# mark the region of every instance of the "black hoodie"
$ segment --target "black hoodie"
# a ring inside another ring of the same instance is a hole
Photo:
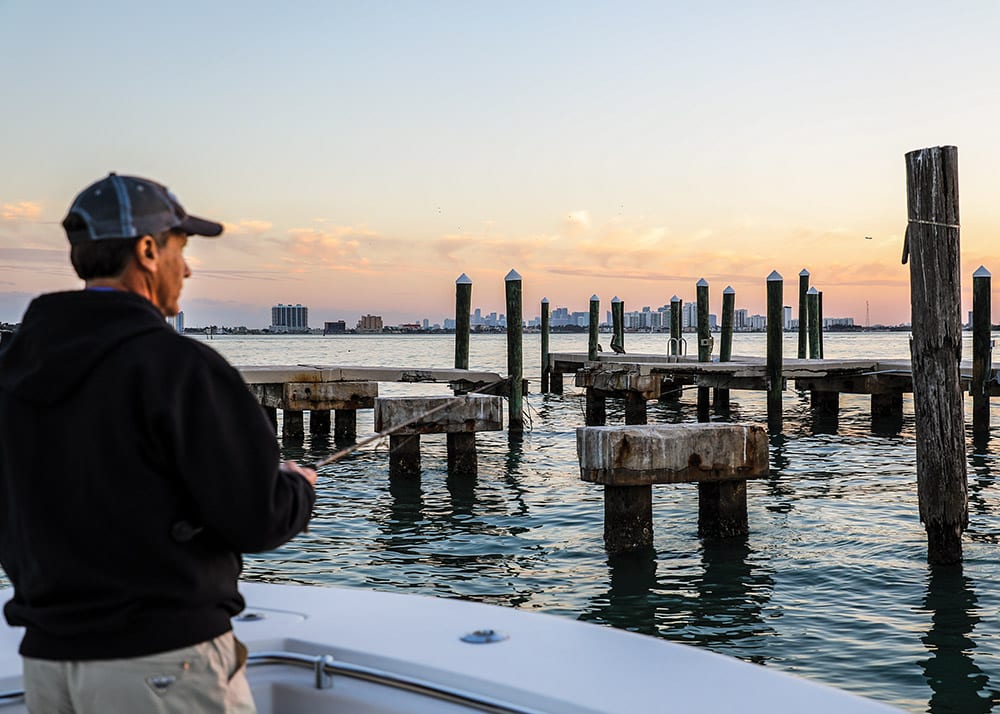
[[[230,618],[245,606],[236,588],[242,553],[263,551],[282,545],[305,527],[315,499],[311,486],[302,477],[279,470],[279,454],[272,426],[234,368],[210,348],[177,334],[148,300],[128,292],[91,290],[43,295],[32,302],[17,333],[0,352],[0,562],[14,585],[14,598],[4,606],[9,624],[27,627],[20,651],[25,656],[55,660],[135,657],[183,647],[216,637],[230,629]]]

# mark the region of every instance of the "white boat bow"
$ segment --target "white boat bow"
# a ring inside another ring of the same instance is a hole
[[[240,583],[248,607],[233,623],[237,635],[251,650],[249,676],[260,714],[309,712],[389,713],[410,714],[482,711],[526,714],[704,712],[843,714],[898,711],[891,707],[821,684],[698,648],[561,617],[458,600],[347,588]],[[11,693],[2,714],[26,711],[16,694],[21,688],[20,629],[4,626],[0,633],[0,692]],[[11,598],[10,589],[0,591],[0,602]]]

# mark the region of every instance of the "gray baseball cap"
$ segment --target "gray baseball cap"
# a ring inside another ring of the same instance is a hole
[[[223,224],[188,215],[176,198],[165,186],[151,180],[130,176],[119,176],[112,172],[109,176],[90,185],[77,196],[62,224],[71,244],[95,240],[132,238],[148,235],[155,235],[170,229],[178,229],[190,235],[214,237],[223,232]]]

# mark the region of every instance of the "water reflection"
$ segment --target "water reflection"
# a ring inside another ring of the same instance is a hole
[[[758,663],[764,662],[766,658],[762,653],[748,653],[754,648],[750,643],[753,639],[772,633],[771,628],[764,623],[763,610],[770,599],[774,583],[769,571],[751,563],[752,550],[746,537],[703,541],[702,552],[703,574],[696,584],[699,596],[692,614],[692,625],[700,631],[699,641],[719,651],[734,646],[738,647],[742,658]]]
[[[928,711],[937,714],[956,712],[975,714],[990,712],[1000,699],[1000,692],[989,687],[989,678],[973,661],[972,653],[976,646],[971,637],[974,627],[980,620],[976,606],[977,598],[970,578],[965,576],[961,565],[953,566],[936,566],[931,568],[923,605],[932,615],[932,626],[922,641],[930,653],[928,658],[919,662],[932,692]]]

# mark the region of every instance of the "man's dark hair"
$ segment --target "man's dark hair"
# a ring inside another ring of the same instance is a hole
[[[83,280],[120,277],[133,255],[135,245],[141,238],[122,238],[118,239],[86,240],[72,245],[70,258],[77,275]],[[161,248],[165,246],[172,231],[166,231],[152,237]]]

